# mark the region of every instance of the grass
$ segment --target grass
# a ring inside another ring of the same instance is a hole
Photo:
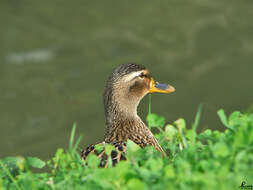
[[[159,131],[155,136],[164,149],[169,152],[169,157],[162,157],[160,153],[149,147],[142,149],[134,143],[130,141],[127,142],[127,161],[122,161],[113,168],[111,164],[106,168],[98,168],[99,160],[95,155],[89,155],[87,162],[81,159],[77,150],[81,139],[81,136],[75,141],[75,136],[76,124],[73,126],[70,138],[69,147],[66,151],[60,147],[53,158],[46,162],[43,161],[38,158],[11,157],[7,157],[0,160],[0,190],[9,189],[41,189],[45,190],[58,189],[64,190],[75,189],[137,189],[185,189],[218,189],[222,190],[233,189],[237,189],[245,181],[244,185],[253,185],[253,114],[243,113],[236,111],[231,114],[227,117],[224,110],[219,110],[218,115],[226,128],[225,132],[215,131],[208,129],[198,134],[196,133],[199,123],[202,106],[200,106],[196,115],[194,123],[186,129],[186,124],[185,120],[181,118],[170,124],[166,124],[166,119],[151,112],[151,106],[147,119],[147,123],[151,129],[155,128]],[[46,168],[46,170],[37,172],[33,172],[33,168]],[[106,151],[109,155],[112,150],[112,146],[107,146]]]

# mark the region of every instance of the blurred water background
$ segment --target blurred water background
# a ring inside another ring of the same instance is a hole
[[[253,87],[252,83],[253,65],[253,0],[210,0],[174,0],[106,1],[96,1],[80,0],[72,1],[48,0],[40,1],[28,0],[16,1],[12,0],[6,1],[2,0],[0,4],[0,157],[13,155],[38,156],[46,159],[53,155],[57,148],[67,146],[72,124],[76,121],[78,135],[83,134],[82,146],[101,141],[105,130],[105,120],[103,111],[102,94],[105,82],[112,69],[119,64],[129,62],[135,62],[145,65],[156,79],[162,82],[168,82],[177,88],[176,93],[168,95],[156,94],[152,95],[152,111],[165,116],[169,123],[180,117],[185,118],[190,126],[199,103],[204,103],[204,108],[201,120],[201,130],[208,128],[223,130],[216,113],[219,108],[224,108],[228,113],[234,110],[247,110],[252,103]],[[139,114],[145,119],[148,106],[148,97],[145,97],[139,108]]]

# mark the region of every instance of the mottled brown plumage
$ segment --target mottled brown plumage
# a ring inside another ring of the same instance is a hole
[[[118,151],[112,153],[113,164],[120,160],[125,159],[124,155],[125,151],[125,142],[130,139],[141,147],[144,147],[148,145],[153,146],[164,155],[165,155],[163,150],[152,133],[137,114],[137,108],[140,101],[146,94],[154,92],[169,93],[174,91],[174,88],[168,85],[162,89],[158,87],[158,86],[150,76],[149,71],[145,67],[134,63],[124,64],[117,67],[108,78],[104,91],[103,98],[106,121],[106,131],[104,139],[104,143],[109,143],[116,146]],[[91,151],[97,153],[93,145],[82,152],[82,156],[85,160]],[[101,157],[102,163],[104,159],[104,154],[96,153]],[[122,146],[121,151],[117,148]],[[104,167],[106,164],[102,164]]]

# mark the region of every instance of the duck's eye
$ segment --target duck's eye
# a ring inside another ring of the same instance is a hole
[[[142,73],[138,76],[141,78],[143,78],[147,76],[143,73]]]

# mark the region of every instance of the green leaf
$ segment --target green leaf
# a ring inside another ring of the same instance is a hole
[[[208,129],[203,132],[199,134],[198,138],[202,140],[208,139],[212,137],[212,131],[209,129]]]
[[[175,122],[174,122],[179,130],[184,131],[186,128],[186,123],[184,119],[182,118],[177,119]]]
[[[11,170],[9,171],[13,171],[17,170],[24,171],[25,169],[25,158],[20,156],[16,156],[18,157],[7,157],[3,159],[3,163]]]
[[[133,178],[129,180],[127,184],[128,188],[132,190],[141,190],[146,189],[145,185],[142,181],[137,178]]]
[[[126,152],[127,150],[126,157],[127,155],[127,160],[129,160],[131,162],[136,162],[136,157],[138,160],[138,157],[136,155],[139,149],[140,150],[141,148],[139,146],[132,141],[130,140],[128,140],[127,143],[127,148]]]
[[[88,156],[88,165],[93,168],[97,168],[100,162],[100,160],[96,155],[92,154],[91,154],[89,155]]]
[[[218,142],[220,143],[216,143],[213,147],[213,151],[214,155],[218,156],[219,157],[225,157],[229,155],[229,150],[226,144],[222,142]]]
[[[149,167],[152,172],[158,172],[159,170],[159,173],[162,169],[163,167],[163,162],[161,158],[155,158],[157,159],[151,158],[147,161],[147,166]]]
[[[184,133],[186,126],[185,120],[181,118],[180,118],[174,122],[176,125],[178,129],[178,136],[180,149],[182,150],[182,149],[187,147],[188,146],[187,141],[185,137]]]
[[[229,121],[233,121],[235,119],[239,119],[241,114],[239,111],[234,111],[234,112],[230,114],[229,119]]]
[[[106,144],[105,147],[105,152],[107,155],[111,155],[112,150],[115,150],[115,147],[114,146],[110,144]]]
[[[46,164],[45,162],[36,157],[27,157],[26,160],[28,165],[33,167],[36,168],[40,168],[40,169],[44,167]]]
[[[235,160],[238,162],[240,162],[242,159],[247,157],[247,152],[244,150],[241,151],[236,155]]]
[[[163,127],[165,123],[165,118],[161,116],[156,115],[158,114],[150,113],[152,114],[148,114],[146,119],[149,127]]]
[[[202,110],[203,105],[201,104],[200,104],[197,111],[194,122],[192,126],[192,128],[196,133],[197,128],[199,124]]]
[[[76,151],[82,139],[82,136],[79,136],[75,143],[74,142],[73,151]]]
[[[209,168],[209,162],[206,160],[200,160],[199,165],[202,169],[202,170],[207,171]]]
[[[173,125],[168,124],[168,125],[165,126],[165,134],[164,132],[165,137],[169,140],[172,140],[176,135],[178,131],[177,130]]]
[[[217,110],[219,111],[217,112],[219,117],[220,117],[221,120],[224,125],[227,126],[228,125],[227,118],[223,109],[219,109],[221,110]]]
[[[175,173],[174,169],[172,165],[167,165],[164,170],[165,170],[165,176],[170,178],[174,178],[176,176]]]
[[[97,144],[96,143],[95,148],[98,152],[101,152],[105,147],[105,145],[100,143],[101,144]]]
[[[186,134],[186,138],[190,140],[189,141],[192,143],[195,143],[196,135],[197,135],[195,131],[192,129],[188,129],[190,130],[187,130]]]
[[[8,177],[9,177],[16,188],[16,189],[21,190],[21,188],[18,184],[16,180],[8,168],[6,163],[4,164],[1,159],[0,161],[0,165],[1,171],[4,171],[4,174],[5,172]],[[0,173],[1,174],[1,178],[3,174]],[[1,189],[1,185],[0,187]]]
[[[69,143],[69,151],[72,152],[74,143],[74,139],[76,128],[76,123],[74,123],[72,129]]]
[[[217,113],[222,123],[229,129],[233,131],[235,130],[233,129],[229,126],[227,118],[223,109],[220,109],[220,111],[219,109]]]
[[[123,178],[126,173],[131,171],[131,167],[130,166],[127,162],[123,161],[120,161],[120,162],[116,164],[116,169],[121,177]]]
[[[130,140],[128,140],[127,143],[127,152],[131,153],[136,152],[141,148],[137,145],[137,144]]]

